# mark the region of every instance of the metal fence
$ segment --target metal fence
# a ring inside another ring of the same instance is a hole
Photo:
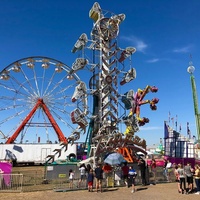
[[[23,174],[1,174],[0,177],[0,192],[22,192],[23,176]]]
[[[3,174],[1,177],[0,192],[28,192],[46,190],[63,191],[76,190],[80,190],[87,189],[86,181],[82,183],[79,186],[79,172],[76,173],[76,175],[75,179],[73,183],[73,188],[70,188],[68,170],[64,174],[61,169],[60,171],[54,178],[50,179],[46,179],[46,174],[45,176],[44,170],[27,170],[22,173],[14,174]],[[109,179],[109,180],[104,178],[103,183],[103,188],[114,187],[120,187],[125,186],[123,180],[117,181],[115,179],[115,173],[114,171]],[[166,180],[163,174],[163,170],[161,167],[157,167],[156,178],[156,182],[159,183],[166,182]],[[138,175],[136,179],[136,185],[140,185],[141,183],[140,170],[136,169]],[[153,180],[153,179],[151,171],[149,170],[147,174],[147,178],[149,179],[149,183],[150,185]],[[175,181],[174,175],[172,170],[170,176],[171,181]],[[54,171],[58,171],[57,167]],[[94,181],[94,185],[93,185],[95,188],[95,179]]]

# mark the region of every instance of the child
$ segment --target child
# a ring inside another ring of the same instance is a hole
[[[94,178],[93,169],[90,169],[90,172],[89,172],[87,180],[88,184],[88,192],[93,192],[93,182]]]
[[[137,175],[137,173],[133,168],[131,165],[129,168],[128,176],[128,180],[129,178],[131,185],[132,183],[132,189],[131,193],[134,193],[135,191],[135,179]]]
[[[70,169],[69,172],[69,176],[70,186],[69,184],[71,190],[72,188],[73,190],[73,183],[74,177],[74,173],[72,169]]]

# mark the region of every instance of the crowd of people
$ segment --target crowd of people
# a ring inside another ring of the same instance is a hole
[[[113,167],[107,163],[97,163],[97,165],[93,170],[89,163],[86,167],[84,163],[79,166],[79,172],[80,176],[78,182],[77,188],[81,188],[86,187],[88,188],[88,192],[92,192],[94,188],[93,187],[94,179],[95,181],[95,191],[98,192],[103,192],[102,187],[102,182],[104,178],[105,179],[108,186],[109,182],[113,182]],[[131,188],[131,192],[133,193],[136,191],[135,186],[135,180],[137,176],[137,171],[132,167],[134,166],[128,166],[128,162],[125,162],[121,164],[123,165],[119,165],[118,168],[120,172],[119,176],[124,185]],[[146,185],[145,172],[145,162],[143,159],[139,159],[138,165],[140,169],[142,181],[142,185]],[[74,172],[71,168],[69,171],[69,189],[73,189],[75,174],[75,170]],[[117,169],[115,166],[115,173],[117,173]]]
[[[182,194],[188,194],[196,192],[195,193],[195,194],[200,195],[200,166],[197,164],[195,164],[194,168],[192,168],[191,163],[188,162],[187,165],[183,166],[183,164],[174,164],[174,176],[175,174],[178,190],[178,192]],[[195,181],[195,186],[194,184]],[[196,184],[196,189],[195,187]]]
[[[177,164],[175,163],[172,164],[168,159],[164,159],[163,174],[167,182],[172,182],[171,178],[172,178],[174,174],[175,178],[176,183],[177,181],[178,192],[182,194],[190,194],[192,193],[200,195],[200,166],[197,164],[195,164],[194,168],[192,167],[190,162],[186,162],[188,163],[184,166],[182,163]],[[195,181],[195,185],[194,183]]]
[[[184,166],[180,163],[180,164],[171,163],[168,159],[164,159],[163,172],[164,177],[167,182],[172,182],[175,175],[175,180],[177,183],[177,188],[179,193],[184,194],[188,194],[192,193],[196,194],[200,194],[200,167],[197,163],[193,169],[190,163]],[[93,191],[94,188],[96,192],[102,192],[102,183],[103,179],[107,180],[107,183],[109,183],[109,178],[113,178],[113,167],[106,163],[97,163],[97,165],[94,169],[88,164],[86,167],[84,163],[79,167],[80,177],[78,183],[78,188],[82,185],[87,187],[89,192]],[[151,179],[153,184],[157,184],[157,172],[158,168],[156,164],[156,160],[152,159],[149,166],[144,158],[140,158],[137,164],[140,175],[142,185],[144,186],[149,184],[147,174],[147,170],[151,175]],[[122,165],[118,166],[118,171],[120,171],[120,178],[125,186],[130,187],[133,194],[136,190],[135,187],[137,174],[137,170],[133,168],[133,165],[131,165],[126,162],[125,161]],[[70,187],[72,190],[73,186],[74,173],[71,169],[69,172]],[[93,189],[94,179],[96,184]],[[116,168],[115,169],[115,173],[117,173]]]

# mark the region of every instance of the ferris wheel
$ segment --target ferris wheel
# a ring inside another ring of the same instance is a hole
[[[76,124],[71,122],[71,114],[75,109],[81,111],[81,103],[80,105],[81,97],[76,101],[72,101],[72,95],[77,85],[81,82],[76,73],[72,73],[72,69],[63,63],[57,60],[51,58],[38,56],[36,57],[24,58],[13,63],[3,69],[0,73],[0,131],[7,137],[4,137],[6,143],[34,143],[41,142],[41,143],[63,141],[76,129]]]

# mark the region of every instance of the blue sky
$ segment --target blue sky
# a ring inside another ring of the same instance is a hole
[[[200,90],[200,59],[199,55],[200,49],[200,0],[139,0],[141,1],[132,0],[120,1],[112,0],[106,1],[102,0],[98,2],[102,9],[110,11],[116,14],[123,13],[127,16],[120,26],[120,32],[118,38],[118,42],[121,48],[129,46],[133,46],[137,49],[136,53],[132,56],[132,66],[137,70],[137,78],[131,82],[123,86],[120,90],[124,93],[131,89],[135,91],[139,88],[144,88],[148,85],[157,86],[160,90],[155,94],[148,94],[145,99],[159,98],[158,108],[157,111],[151,111],[148,104],[141,107],[141,116],[150,118],[150,122],[142,127],[138,135],[146,140],[148,146],[159,143],[160,138],[164,138],[164,121],[169,119],[169,111],[171,115],[170,118],[177,118],[178,130],[181,123],[182,130],[182,134],[186,136],[186,124],[189,122],[192,135],[196,135],[196,130],[192,94],[189,74],[187,72],[188,64],[191,58],[196,69],[194,73],[196,82],[197,90]],[[1,0],[0,13],[0,71],[16,60],[31,56],[47,56],[62,61],[70,67],[77,56],[71,53],[71,49],[78,38],[82,33],[86,33],[89,37],[93,23],[88,14],[92,6],[95,1],[91,0],[63,1],[65,0],[28,0],[9,0],[11,1]],[[84,73],[79,72],[79,77],[85,81]]]

